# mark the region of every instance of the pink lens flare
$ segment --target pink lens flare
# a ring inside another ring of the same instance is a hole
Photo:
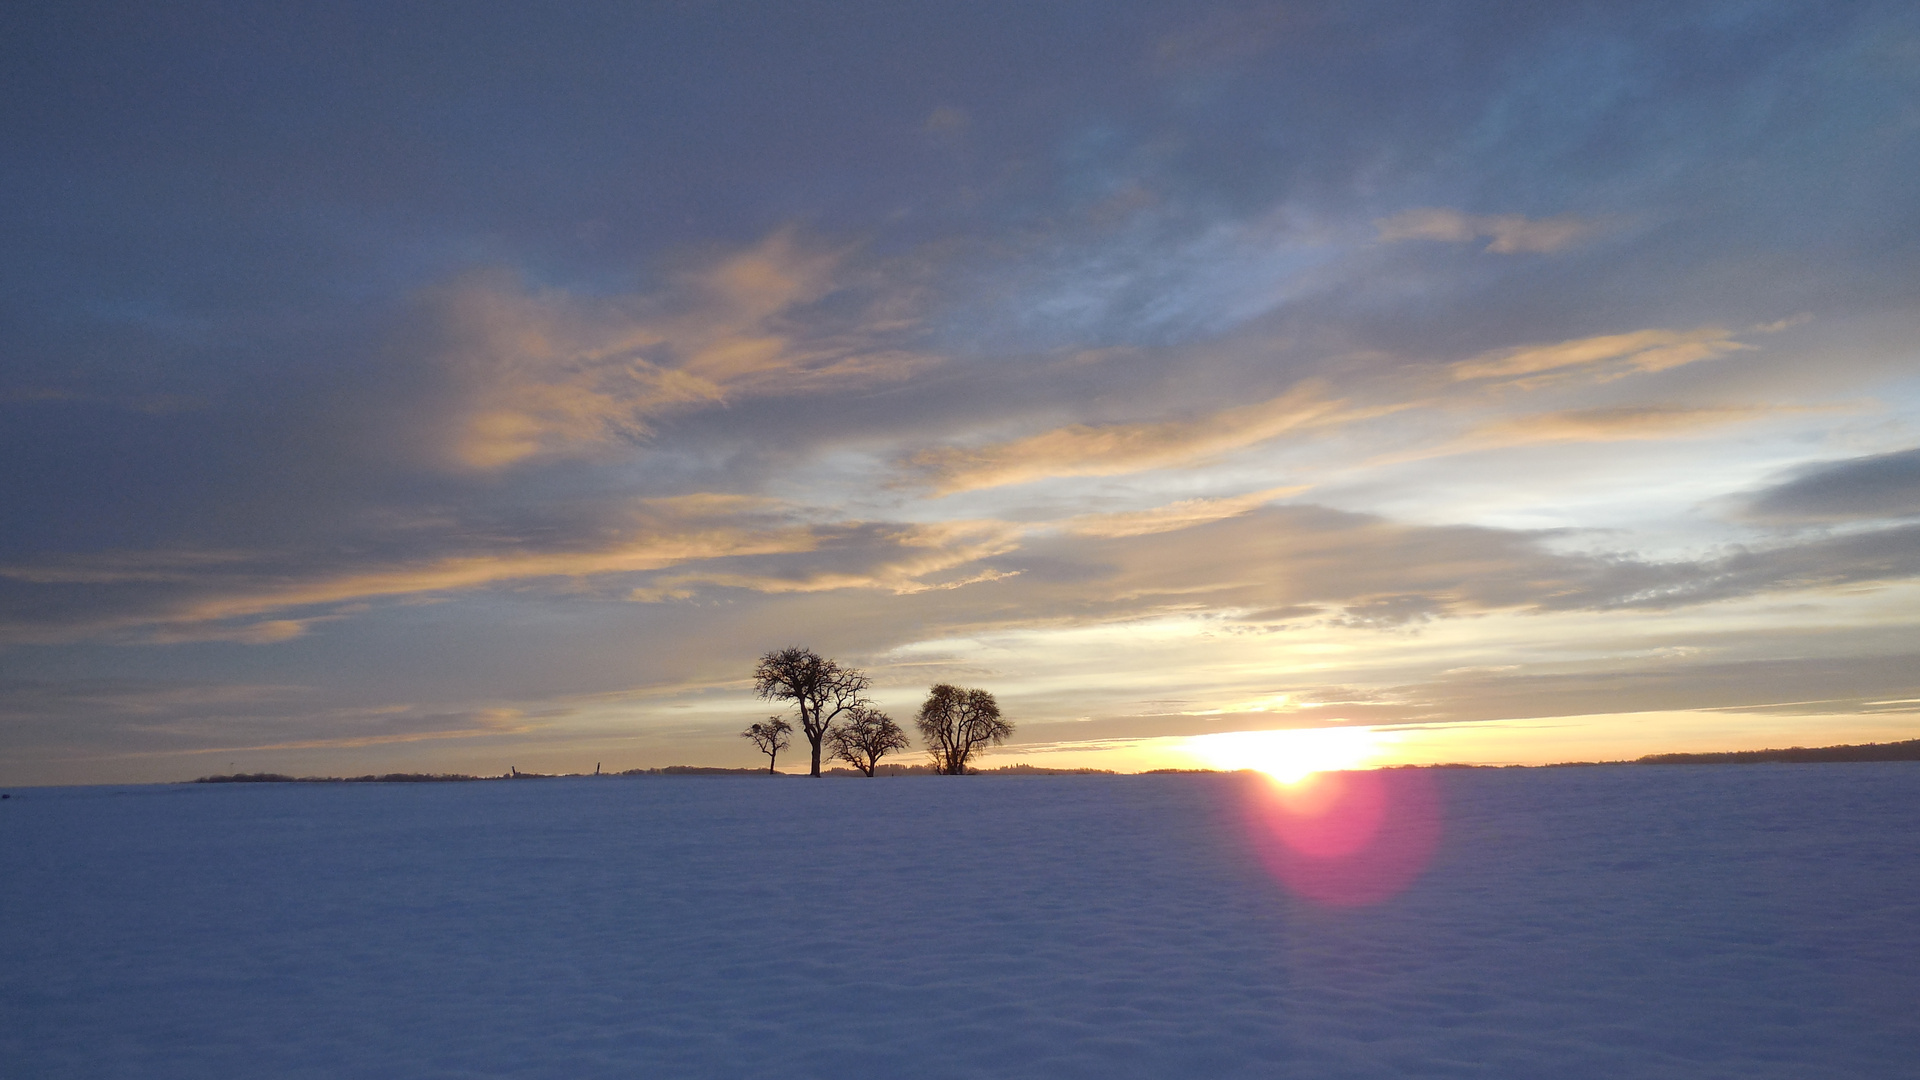
[[[1289,784],[1260,778],[1249,781],[1247,811],[1249,839],[1262,861],[1279,882],[1295,894],[1328,906],[1347,907],[1377,904],[1406,890],[1428,866],[1442,833],[1442,816],[1438,789],[1428,769],[1401,769],[1315,773]]]

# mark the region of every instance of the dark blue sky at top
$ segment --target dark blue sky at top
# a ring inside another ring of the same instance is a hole
[[[947,326],[949,347],[990,351],[1177,339],[1216,330],[1232,313],[1164,309],[1182,241],[1289,202],[1361,221],[1411,205],[1456,205],[1547,215],[1569,206],[1659,223],[1667,261],[1695,263],[1697,289],[1751,290],[1752,281],[1716,282],[1719,260],[1846,258],[1831,289],[1859,303],[1901,285],[1917,200],[1898,198],[1912,142],[1874,137],[1909,110],[1912,58],[1880,45],[1904,19],[1897,4],[1373,4],[1369,5],[832,4],[384,5],[26,5],[9,14],[0,95],[6,200],[0,210],[0,308],[9,329],[4,390],[187,399],[212,395],[268,402],[364,361],[382,324],[413,291],[478,267],[507,267],[531,282],[593,293],[644,286],[671,255],[746,243],[790,222],[885,251],[944,241],[972,245],[953,264],[979,288],[1043,292],[1078,274],[1125,283],[1074,285],[1060,301],[982,325],[970,311]],[[1161,203],[1115,239],[1087,211],[1139,185],[1155,189]],[[1615,271],[1585,287],[1658,297],[1667,283]],[[1518,289],[1512,307],[1558,303]],[[1419,335],[1456,333],[1416,314]]]
[[[508,261],[542,279],[577,287],[628,277],[659,247],[747,241],[793,219],[903,243],[958,233],[1042,227],[1136,179],[1169,180],[1194,221],[1247,213],[1288,198],[1485,203],[1520,212],[1549,211],[1612,184],[1636,212],[1651,172],[1674,171],[1691,184],[1667,197],[1709,198],[1716,183],[1751,195],[1756,168],[1781,202],[1822,193],[1786,174],[1829,141],[1898,116],[1881,72],[1832,70],[1834,36],[1865,31],[1888,10],[1845,4],[1600,5],[1360,4],[1257,12],[1101,4],[834,5],[575,4],[549,13],[512,5],[328,5],[305,13],[250,5],[42,5],[10,18],[5,79],[9,250],[8,295],[96,316],[180,320],[288,305],[289,291],[318,303],[352,304],[479,262]],[[941,107],[965,111],[962,131],[927,132],[927,117]],[[1819,131],[1795,124],[1801,110],[1820,113]]]

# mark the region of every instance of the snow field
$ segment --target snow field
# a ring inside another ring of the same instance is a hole
[[[1375,905],[1333,909],[1288,893],[1257,855],[1245,803],[1260,781],[1244,776],[789,779],[656,777],[412,785],[257,785],[28,789],[0,806],[0,1077],[1120,1077],[1907,1078],[1920,1070],[1920,766],[1896,764],[1434,771],[1444,823],[1430,867],[1402,893]]]

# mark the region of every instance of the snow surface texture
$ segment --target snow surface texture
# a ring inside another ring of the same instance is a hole
[[[1402,893],[1371,906],[1329,907],[1290,894],[1257,855],[1243,804],[1259,784],[1245,776],[704,779],[663,777],[421,785],[266,785],[29,789],[0,804],[0,1073],[7,1077],[1139,1077],[1912,1078],[1920,1063],[1920,765],[1892,764],[1430,772],[1444,820],[1430,867]]]

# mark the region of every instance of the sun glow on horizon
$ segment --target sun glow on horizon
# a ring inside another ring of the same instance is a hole
[[[1319,728],[1229,732],[1189,737],[1181,749],[1213,768],[1228,770],[1253,769],[1288,785],[1320,772],[1365,768],[1376,765],[1386,743],[1393,741],[1393,736],[1367,727]]]

